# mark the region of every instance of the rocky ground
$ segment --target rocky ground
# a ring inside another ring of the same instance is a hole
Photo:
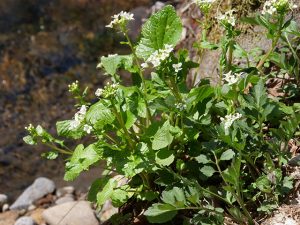
[[[7,225],[46,225],[44,224],[53,225],[83,225],[83,221],[85,225],[99,225],[106,221],[109,217],[117,212],[117,209],[112,206],[110,202],[106,202],[100,211],[96,209],[95,205],[92,204],[86,200],[86,194],[78,191],[72,186],[68,186],[57,188],[55,182],[45,177],[38,177],[31,185],[27,187],[19,197],[10,205],[8,201],[8,197],[4,194],[0,194],[0,224]]]

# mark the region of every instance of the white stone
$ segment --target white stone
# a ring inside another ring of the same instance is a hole
[[[40,177],[35,180],[33,184],[28,187],[18,198],[11,206],[10,209],[15,210],[22,209],[26,209],[35,201],[50,193],[54,192],[55,188],[55,185],[53,181],[49,179],[42,177]]]
[[[45,210],[42,215],[43,219],[45,220],[47,224],[52,225],[57,225],[58,223],[61,225],[99,225],[99,223],[94,214],[94,212],[91,207],[89,202],[85,201],[78,201],[76,202],[69,202],[55,206]]]

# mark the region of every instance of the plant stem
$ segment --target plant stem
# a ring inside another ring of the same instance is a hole
[[[61,154],[72,155],[72,152],[70,151],[65,150],[54,145],[53,144],[45,143],[45,145],[61,153]]]
[[[262,67],[266,61],[275,49],[280,38],[282,33],[283,16],[281,16],[279,20],[279,28],[280,28],[277,35],[276,36],[272,41],[272,45],[270,49],[269,50],[260,61],[256,67],[260,72],[262,68]]]
[[[236,184],[234,188],[236,189],[236,192],[232,191],[230,192],[237,201],[240,206],[245,214],[245,215],[247,218],[250,225],[254,225],[255,224],[253,220],[251,215],[247,209],[246,210],[245,204],[241,196],[240,189],[240,188],[239,184]],[[220,167],[218,162],[219,162],[215,153],[213,153],[215,158],[215,163],[217,167],[219,173],[221,177],[227,186],[231,187],[229,183],[227,182],[222,173],[222,171]],[[241,154],[239,154],[240,156],[238,157],[241,157]]]
[[[123,32],[131,49],[136,65],[138,68],[138,73],[142,81],[143,86],[143,90],[144,94],[143,96],[146,107],[147,115],[147,119],[146,126],[148,126],[151,121],[151,114],[148,103],[147,98],[147,90],[146,83],[144,77],[142,73],[142,69],[141,69],[139,61],[137,56],[133,45],[130,38],[129,39],[128,32],[126,31],[124,32]]]
[[[134,143],[133,143],[130,135],[126,127],[122,117],[118,112],[117,108],[116,107],[113,103],[114,102],[111,102],[112,106],[112,109],[119,123],[119,124],[124,132],[126,140],[127,140],[129,146],[131,147],[132,151],[134,151]]]

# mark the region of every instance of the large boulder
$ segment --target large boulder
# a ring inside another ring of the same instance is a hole
[[[52,225],[57,225],[58,223],[61,225],[99,225],[99,223],[94,214],[94,212],[91,207],[89,202],[85,201],[78,201],[76,202],[69,202],[55,206],[45,210],[42,215],[47,224]]]
[[[46,195],[55,191],[55,185],[53,181],[47,178],[42,177],[35,179],[34,183],[27,188],[10,207],[11,210],[26,209],[37,200],[41,198]]]

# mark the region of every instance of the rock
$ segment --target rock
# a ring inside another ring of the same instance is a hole
[[[30,217],[29,217],[25,216],[27,217],[22,217],[17,220],[14,225],[36,225],[35,221]]]
[[[56,200],[55,204],[58,205],[68,202],[73,202],[74,201],[74,197],[72,196],[66,196],[62,197]]]
[[[69,202],[55,206],[45,210],[42,215],[47,224],[52,225],[57,225],[58,223],[61,225],[82,225],[84,222],[84,225],[99,225],[99,223],[96,218],[92,209],[89,202],[85,201],[78,201],[76,202]]]
[[[18,212],[16,211],[8,211],[6,212],[0,213],[0,224],[3,225],[14,225],[15,222],[18,217]]]
[[[7,201],[8,197],[6,195],[2,194],[0,194],[0,209],[6,202],[7,204]]]
[[[5,212],[9,210],[9,204],[4,204],[2,208],[2,212]]]
[[[36,206],[35,205],[31,205],[28,207],[28,211],[31,211],[36,209]]]
[[[100,213],[99,216],[100,221],[103,222],[107,221],[111,216],[117,213],[118,213],[118,209],[113,206],[111,201],[109,200],[107,200],[104,204]]]
[[[29,206],[35,201],[50,193],[54,192],[55,188],[55,185],[53,181],[49,179],[42,177],[40,177],[35,180],[33,184],[26,189],[11,206],[10,209],[14,210],[19,209],[25,209]]]
[[[76,189],[72,186],[67,186],[65,187],[64,187],[57,189],[56,194],[56,196],[60,198],[61,197],[65,196],[67,194],[73,194],[75,190]]]
[[[42,214],[45,209],[41,208],[38,208],[34,210],[27,213],[26,216],[30,216],[36,223],[40,225],[45,224],[45,222],[43,218],[42,219]]]

